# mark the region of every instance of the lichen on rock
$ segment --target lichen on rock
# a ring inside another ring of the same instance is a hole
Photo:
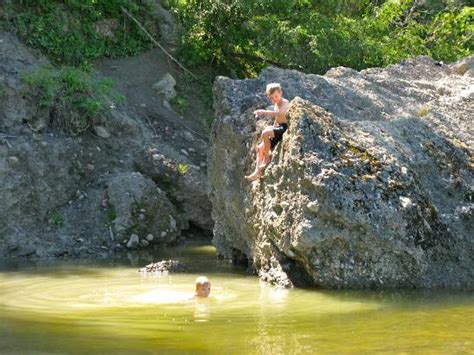
[[[269,67],[256,79],[240,80],[218,77],[214,84],[216,120],[213,127],[208,162],[208,171],[215,224],[213,240],[221,256],[248,264],[262,279],[285,286],[308,285],[335,288],[409,287],[472,287],[474,278],[474,255],[472,184],[472,132],[468,120],[474,116],[473,93],[465,91],[474,84],[471,75],[461,75],[450,66],[437,63],[424,56],[382,69],[376,68],[359,72],[345,68],[336,68],[322,76]],[[287,113],[289,129],[273,154],[273,160],[260,181],[249,185],[242,177],[253,168],[256,142],[265,123],[252,121],[252,111],[268,104],[263,95],[267,82],[281,82],[287,98],[292,100]],[[431,108],[422,118],[416,114],[421,104]]]

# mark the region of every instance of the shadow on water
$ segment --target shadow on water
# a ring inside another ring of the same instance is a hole
[[[34,275],[48,275],[52,277],[63,278],[76,274],[86,276],[98,276],[106,274],[108,269],[120,267],[136,270],[152,262],[171,259],[179,260],[181,264],[185,267],[184,273],[200,273],[209,270],[227,272],[231,271],[236,273],[245,274],[244,268],[216,258],[216,249],[211,245],[202,243],[191,242],[175,247],[165,247],[159,250],[151,251],[144,250],[136,251],[129,251],[117,253],[112,257],[101,259],[77,259],[73,258],[67,259],[0,259],[0,273],[28,273]]]

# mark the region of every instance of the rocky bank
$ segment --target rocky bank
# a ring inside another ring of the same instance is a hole
[[[306,285],[335,288],[404,287],[472,287],[474,283],[473,155],[474,79],[474,57],[449,65],[424,57],[418,57],[383,69],[377,68],[359,71],[341,67],[332,69],[323,76],[272,67],[265,69],[257,79],[240,80],[218,77],[214,85],[216,119],[211,134],[208,169],[214,226],[214,243],[222,256],[247,265],[263,279],[285,286]],[[272,122],[252,120],[252,111],[270,104],[264,96],[265,84],[280,81],[291,104],[288,111],[289,129],[275,151],[273,160],[260,181],[250,184],[242,178],[254,168],[255,145],[264,126]]]
[[[88,131],[78,136],[70,136],[50,126],[53,113],[49,108],[39,109],[38,102],[25,93],[21,75],[52,64],[38,52],[26,46],[13,33],[1,32],[0,40],[0,257],[106,256],[121,250],[152,249],[187,238],[210,236],[213,224],[210,214],[206,168],[206,160],[208,145],[207,134],[198,124],[174,112],[163,96],[155,93],[152,84],[159,81],[168,71],[173,70],[162,53],[156,50],[134,57],[99,63],[97,75],[115,76],[119,89],[124,89],[127,101],[96,120]],[[132,67],[135,78],[119,77],[122,72],[130,73]],[[140,80],[142,76],[148,78],[144,85]],[[179,169],[180,164],[187,169]]]

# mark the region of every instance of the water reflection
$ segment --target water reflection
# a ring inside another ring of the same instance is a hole
[[[209,303],[212,302],[212,299],[196,299],[195,302],[194,321],[197,322],[208,322],[210,319],[210,307]]]

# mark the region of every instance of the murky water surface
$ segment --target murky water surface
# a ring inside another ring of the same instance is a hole
[[[257,278],[224,261],[216,261],[213,247],[203,246],[169,249],[154,259],[174,257],[179,259],[190,267],[185,273],[148,277],[139,276],[137,268],[146,264],[148,260],[122,259],[83,263],[76,261],[46,263],[42,265],[4,263],[0,265],[0,353],[79,353],[83,354],[100,353],[170,353],[275,354],[345,352],[359,352],[472,353],[474,348],[474,297],[472,293],[443,291],[419,292],[397,291],[385,292],[363,291],[280,290],[259,282]],[[202,273],[212,280],[212,293],[209,299],[193,300],[193,280]]]

